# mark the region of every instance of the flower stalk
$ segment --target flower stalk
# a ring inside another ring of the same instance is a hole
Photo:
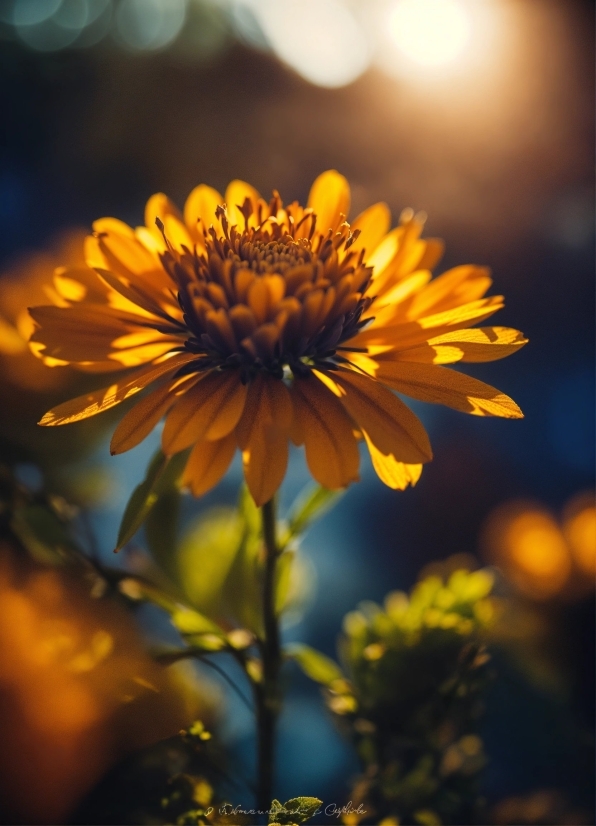
[[[263,590],[263,626],[264,634],[261,644],[261,651],[263,670],[262,682],[257,687],[256,695],[257,709],[258,770],[257,793],[257,808],[262,811],[268,810],[271,803],[274,771],[275,731],[280,702],[279,674],[281,665],[281,652],[279,626],[275,603],[275,583],[276,563],[280,552],[277,544],[275,503],[272,499],[261,508],[265,556]]]

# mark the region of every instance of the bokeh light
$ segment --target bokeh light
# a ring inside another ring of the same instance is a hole
[[[521,500],[507,502],[495,509],[487,520],[482,539],[485,555],[500,568],[512,585],[523,595],[535,600],[547,600],[557,596],[576,599],[594,590],[596,568],[596,507],[593,493],[580,493],[571,499],[564,508],[562,519],[557,519],[548,509],[537,503]]]
[[[266,41],[277,56],[307,80],[317,85],[330,88],[343,86],[353,81],[367,69],[369,64],[369,50],[363,31],[347,6],[339,0],[244,0],[243,4],[256,20],[265,36]],[[250,18],[240,16],[239,22],[245,26],[248,38],[254,40],[255,34],[250,25]]]
[[[4,815],[11,812],[18,819],[4,822],[62,822],[64,816],[113,761],[125,753],[174,734],[198,714],[202,704],[193,685],[179,673],[161,670],[148,656],[132,620],[122,606],[110,599],[93,599],[80,581],[58,570],[28,570],[16,562],[4,543],[0,560],[0,676],[2,748],[0,752],[0,791]]]
[[[585,493],[573,498],[566,507],[564,513],[563,531],[572,553],[573,558],[578,568],[588,576],[594,577],[596,573],[596,506],[593,493]]]
[[[455,0],[398,0],[389,17],[390,34],[399,50],[408,58],[422,67],[437,67],[450,63],[461,55],[469,41],[471,30],[471,21],[463,4]]]
[[[142,50],[153,50],[163,48],[173,41],[178,35],[183,27],[186,15],[186,0],[121,0],[116,12],[116,20],[117,34],[130,48]]]
[[[522,502],[510,502],[496,510],[489,519],[485,536],[489,556],[504,572],[507,578],[525,595],[537,600],[548,599],[561,591],[568,579],[571,569],[570,555],[562,533],[556,521],[548,511],[532,503]]]

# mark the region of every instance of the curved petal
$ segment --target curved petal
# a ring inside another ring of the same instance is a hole
[[[145,206],[144,217],[145,226],[151,231],[159,231],[156,224],[156,219],[159,219],[164,224],[167,216],[173,216],[182,222],[182,216],[178,208],[168,196],[161,192],[153,195],[149,198]]]
[[[236,448],[235,434],[231,433],[219,441],[201,441],[196,444],[189,455],[181,480],[183,486],[189,488],[194,496],[201,496],[213,488],[226,473],[233,458]]]
[[[335,170],[328,170],[317,177],[313,183],[308,197],[307,208],[311,208],[316,215],[317,220],[316,225],[318,231],[324,234],[330,229],[336,230],[342,220],[341,215],[347,218],[350,206],[350,189],[347,179]]]
[[[292,386],[292,396],[296,417],[300,422],[300,430],[305,446],[307,464],[315,480],[328,489],[342,488],[359,479],[359,453],[352,422],[340,402],[333,394],[315,375],[295,379]]]
[[[155,253],[149,250],[133,232],[132,237],[114,232],[98,231],[97,235],[85,238],[85,256],[87,265],[100,273],[106,271],[112,274],[113,278],[140,291],[150,297],[152,302],[159,305],[172,285],[171,281]]]
[[[359,230],[360,234],[352,246],[352,249],[357,250],[364,249],[368,255],[371,255],[390,229],[391,221],[391,213],[387,204],[383,202],[379,202],[371,206],[361,213],[358,216],[351,224],[352,231]]]
[[[397,460],[410,464],[423,463],[432,460],[432,450],[424,427],[412,411],[396,396],[374,379],[354,372],[342,371],[333,374],[332,380],[341,390],[340,400],[361,429],[365,429],[371,441],[384,455],[392,454]]]
[[[128,334],[134,330],[138,317],[115,311],[104,305],[78,305],[71,307],[44,306],[31,308],[30,315],[38,326],[30,340],[44,346],[44,355],[68,361],[104,361],[112,351],[112,344],[114,340]]]
[[[187,376],[182,379],[178,378],[169,381],[152,391],[130,409],[120,421],[112,437],[110,445],[110,451],[112,455],[123,453],[133,448],[146,438],[177,399],[176,390],[180,388],[181,383],[185,384],[193,377]]]
[[[392,454],[384,455],[372,442],[366,431],[362,430],[370,454],[373,466],[378,476],[383,483],[393,489],[404,490],[411,484],[413,487],[417,482],[422,472],[423,464],[407,464],[397,461]]]
[[[247,387],[241,383],[239,373],[233,369],[228,371],[212,372],[202,376],[195,386],[183,394],[168,414],[162,436],[162,446],[164,453],[170,455],[181,451],[198,441],[205,439],[214,441],[222,438],[234,429],[242,413],[246,397]]]
[[[475,328],[447,333],[430,339],[427,344],[400,351],[393,352],[390,360],[415,362],[431,364],[444,364],[458,362],[486,362],[498,360],[511,355],[525,345],[528,341],[521,332],[511,328],[497,327],[488,327],[484,328]]]
[[[186,200],[184,207],[184,220],[187,227],[193,236],[198,235],[199,231],[197,225],[199,220],[201,222],[200,233],[203,234],[213,225],[218,225],[219,221],[216,217],[215,212],[216,208],[224,203],[224,197],[212,187],[202,184],[194,188]]]
[[[288,438],[293,416],[292,402],[288,390],[281,380],[261,374],[250,382],[245,408],[241,419],[236,429],[237,442],[243,453],[243,461],[246,483],[257,506],[261,506],[271,499],[283,481],[288,462]]]
[[[445,248],[444,240],[437,238],[424,238],[425,248],[424,254],[418,264],[419,269],[424,269],[433,270],[443,256]]]
[[[194,354],[177,354],[158,365],[150,365],[109,386],[66,402],[54,408],[44,415],[39,424],[46,426],[54,426],[67,424],[91,417],[115,406],[131,396],[139,392],[155,380],[171,372],[196,359]]]
[[[245,227],[245,218],[241,209],[247,197],[250,200],[252,205],[253,213],[249,219],[249,226],[255,226],[255,214],[258,200],[260,196],[256,189],[246,182],[236,179],[229,183],[225,193],[225,201],[227,212],[227,216],[230,226],[236,225],[243,231]]]
[[[387,351],[404,349],[425,343],[431,338],[455,330],[468,328],[475,324],[488,318],[504,306],[503,296],[491,296],[450,310],[403,323],[393,323],[388,319],[383,319],[384,323],[377,326],[377,319],[355,337],[342,345],[348,347],[352,344],[358,347],[377,345]]]
[[[472,265],[462,265],[447,271],[431,281],[418,294],[414,296],[408,309],[408,318],[413,319],[426,315],[445,311],[482,298],[492,283],[489,268]]]
[[[522,348],[529,340],[517,329],[502,327],[486,327],[484,328],[475,328],[447,333],[429,340],[429,345],[435,348],[439,348],[444,346],[457,347],[461,352],[461,362],[484,362],[497,360],[510,355]]]
[[[377,379],[401,393],[425,402],[442,404],[473,415],[512,418],[523,418],[522,412],[513,400],[493,387],[471,377],[448,368],[433,365],[410,362],[380,361],[376,375]]]

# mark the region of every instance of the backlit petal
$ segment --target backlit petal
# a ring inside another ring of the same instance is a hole
[[[350,187],[345,177],[334,170],[328,170],[317,177],[312,185],[308,198],[307,207],[313,210],[317,218],[316,226],[318,231],[324,234],[330,229],[336,230],[339,225],[342,215],[347,218],[350,206]]]
[[[367,433],[363,430],[363,434],[367,444],[373,466],[378,476],[383,483],[393,489],[404,490],[411,484],[413,487],[421,476],[423,464],[407,464],[397,461],[392,454],[384,455],[373,443]]]
[[[176,400],[178,395],[190,382],[196,380],[193,375],[169,380],[151,392],[133,406],[123,417],[113,434],[110,446],[110,451],[113,455],[128,451],[145,439]]]
[[[203,439],[217,440],[225,436],[234,429],[242,413],[246,396],[246,386],[241,383],[239,373],[233,370],[218,372],[212,372],[202,377],[195,386],[182,395],[168,414],[162,435],[162,447],[164,452],[169,455],[176,453]]]
[[[260,196],[257,190],[249,184],[241,180],[233,180],[226,189],[225,196],[225,202],[227,211],[227,215],[230,226],[236,225],[240,231],[245,230],[245,218],[241,209],[247,197],[250,200],[253,208],[253,213],[249,220],[249,226],[255,226],[255,213],[258,200]]]
[[[300,420],[301,432],[305,446],[307,464],[313,476],[320,484],[329,489],[339,489],[359,479],[359,453],[357,443],[353,433],[353,424],[340,402],[325,385],[314,376],[303,378],[296,378],[292,386],[292,393],[296,418]]]
[[[235,434],[231,433],[219,441],[200,441],[193,448],[187,461],[182,478],[182,485],[189,488],[194,496],[201,496],[213,488],[225,474],[233,458],[236,448]]]
[[[465,265],[451,269],[434,279],[414,297],[408,309],[408,318],[413,319],[433,313],[437,313],[482,298],[491,285],[490,271],[486,268],[472,265]]]
[[[526,344],[527,340],[521,332],[510,328],[496,327],[487,327],[456,331],[432,338],[426,344],[404,350],[381,354],[377,359],[381,361],[407,361],[431,364],[445,364],[459,362],[487,362],[501,359],[514,353]]]
[[[216,207],[224,203],[224,197],[212,187],[202,184],[192,190],[186,201],[184,208],[184,220],[191,234],[198,234],[199,229],[197,221],[201,221],[200,230],[201,234],[207,231],[211,225],[219,225],[219,222],[215,215]]]
[[[424,463],[432,459],[432,452],[426,431],[414,413],[398,398],[374,379],[355,372],[339,371],[333,374],[332,379],[341,391],[340,400],[352,417],[362,429],[366,430],[371,442],[385,455],[392,454],[397,460],[410,464]]]
[[[468,362],[481,362],[498,360],[512,354],[523,347],[528,341],[521,332],[512,328],[500,327],[487,327],[483,328],[475,328],[447,333],[429,340],[429,344],[433,347],[454,346],[462,351],[461,361]]]
[[[44,415],[39,424],[46,426],[62,425],[88,418],[113,407],[140,391],[154,381],[181,367],[197,357],[192,354],[177,354],[158,365],[152,365],[139,370],[132,375],[120,380],[109,386],[66,402],[57,406]]]
[[[242,417],[236,429],[237,442],[243,453],[243,461],[246,483],[257,505],[261,506],[271,499],[283,481],[288,462],[288,438],[293,415],[292,404],[289,393],[283,382],[260,373],[251,381]]]
[[[426,364],[407,362],[384,361],[379,363],[377,378],[399,392],[425,402],[442,404],[464,412],[480,416],[495,416],[507,418],[522,418],[523,414],[514,401],[498,390],[476,379],[448,368]]]
[[[44,356],[73,361],[103,361],[111,353],[113,340],[134,330],[129,318],[135,318],[113,310],[103,305],[85,305],[64,308],[53,306],[32,307],[30,314],[38,326],[31,340],[44,345]]]
[[[354,243],[351,248],[355,250],[365,249],[368,255],[367,257],[371,255],[389,230],[391,222],[391,215],[388,205],[382,202],[379,202],[369,207],[360,214],[351,225],[352,231],[360,230],[360,234]]]
[[[181,221],[182,216],[179,210],[169,197],[162,193],[156,193],[150,197],[146,204],[144,216],[145,226],[152,232],[156,232],[160,234],[155,220],[158,219],[165,224],[167,216],[173,216]]]

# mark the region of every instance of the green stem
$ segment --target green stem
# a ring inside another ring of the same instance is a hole
[[[275,569],[279,551],[277,543],[275,506],[273,498],[262,507],[262,520],[265,555],[263,590],[263,616],[264,636],[261,646],[263,677],[256,694],[257,702],[258,774],[257,797],[257,809],[268,810],[271,805],[274,770],[275,729],[280,703],[279,674],[281,663],[281,650],[278,620],[275,608]]]

